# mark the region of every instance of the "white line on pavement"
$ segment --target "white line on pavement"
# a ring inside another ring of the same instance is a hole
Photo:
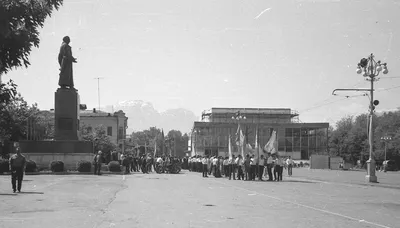
[[[276,197],[272,196],[262,193],[251,190],[222,182],[214,179],[210,179],[210,180],[241,190],[253,193],[256,193],[263,196],[273,199],[283,202],[288,203],[302,207],[317,211],[328,214],[333,215],[351,220],[368,224],[384,228],[391,228],[389,227],[384,225],[371,222],[361,219],[359,219],[345,215],[318,208],[302,204],[286,200]]]

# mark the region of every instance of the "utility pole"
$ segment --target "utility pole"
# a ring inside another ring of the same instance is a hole
[[[102,77],[96,77],[98,78],[93,78],[97,80],[98,84],[98,109],[100,112],[100,82],[99,84],[100,80],[101,79],[105,79]]]
[[[373,157],[373,118],[375,107],[379,104],[379,100],[374,100],[373,94],[374,90],[374,82],[378,80],[379,73],[382,71],[383,75],[388,73],[387,64],[380,61],[374,61],[374,55],[370,54],[367,58],[362,58],[358,64],[357,69],[357,74],[362,74],[366,79],[366,80],[371,82],[371,86],[370,89],[335,89],[332,94],[336,96],[335,91],[370,91],[369,116],[369,125],[368,129],[369,145],[369,158],[367,162],[367,174],[365,178],[366,182],[377,182],[377,177],[375,174],[375,161]]]

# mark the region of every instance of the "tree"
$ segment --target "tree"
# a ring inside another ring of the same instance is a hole
[[[28,1],[24,0],[2,0],[0,3],[0,75],[7,72],[14,67],[19,67],[23,66],[28,67],[30,64],[28,57],[32,49],[32,46],[39,47],[40,40],[39,37],[39,28],[43,27],[46,18],[51,15],[54,9],[58,10],[64,0],[32,0]]]
[[[107,135],[106,128],[102,125],[97,126],[94,130],[90,127],[86,125],[82,125],[81,127],[80,125],[80,131],[81,139],[85,141],[90,141],[94,143],[94,150],[96,151],[100,150],[107,155],[111,153],[112,151],[116,150],[117,146],[113,143]]]
[[[18,141],[22,139],[27,139],[27,130],[28,121],[27,123],[28,118],[33,116],[39,111],[36,104],[29,106],[20,94],[18,94],[9,101],[7,105],[5,104],[0,104],[0,141]]]
[[[5,83],[0,83],[0,105],[5,105],[9,104],[10,101],[14,99],[14,98],[17,94],[17,88],[16,83],[15,85],[11,79],[8,83],[4,84]]]
[[[332,133],[329,144],[333,154],[340,155],[338,156],[343,156],[347,155],[349,145],[348,144],[348,135],[353,126],[353,118],[352,116],[348,116],[343,118],[336,123],[336,128]]]
[[[161,154],[162,148],[162,136],[161,129],[159,129],[155,127],[151,127],[147,130],[134,132],[131,134],[131,138],[134,143],[139,146],[146,146],[147,153],[149,153],[154,154],[155,148],[156,145],[157,147],[157,154]]]

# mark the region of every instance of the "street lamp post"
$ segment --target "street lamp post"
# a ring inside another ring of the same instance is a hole
[[[382,139],[380,140],[384,141],[385,145],[384,154],[384,161],[388,160],[387,159],[387,143],[393,139],[389,136],[384,136],[380,138]]]
[[[366,181],[371,182],[377,182],[377,177],[375,173],[375,167],[376,165],[373,156],[373,117],[375,106],[379,104],[379,100],[374,100],[373,94],[374,90],[374,82],[378,80],[378,76],[382,70],[383,75],[388,73],[387,64],[380,61],[374,61],[374,55],[370,54],[367,58],[363,58],[358,64],[356,73],[363,75],[366,79],[366,80],[371,82],[370,94],[369,117],[369,147],[370,145],[369,152],[369,158],[367,162],[367,170]]]

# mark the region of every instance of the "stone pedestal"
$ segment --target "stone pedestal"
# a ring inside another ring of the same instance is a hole
[[[79,95],[76,90],[72,89],[68,89],[58,88],[55,94],[55,140],[78,140],[79,130],[79,106],[80,104]]]

